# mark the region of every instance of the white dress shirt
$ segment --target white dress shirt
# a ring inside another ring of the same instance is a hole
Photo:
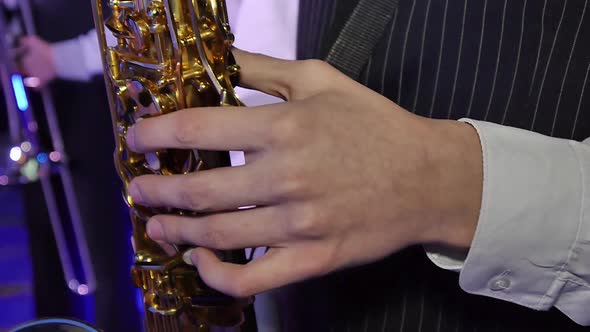
[[[429,250],[429,257],[439,266],[446,269],[460,271],[460,285],[466,292],[505,300],[538,310],[547,310],[554,306],[581,325],[590,325],[590,235],[590,150],[589,139],[584,143],[545,136],[528,131],[498,125],[486,122],[463,119],[477,129],[482,144],[484,172],[482,205],[478,224],[472,245],[465,259],[452,259],[443,251]]]
[[[508,301],[538,310],[546,310],[555,306],[579,324],[590,325],[590,227],[590,146],[579,142],[548,137],[528,131],[462,118],[476,128],[481,141],[484,170],[483,196],[478,227],[471,247],[466,255],[457,255],[441,248],[427,248],[429,258],[441,268],[460,272],[460,287],[467,292]],[[298,1],[252,0],[228,0],[230,19],[237,38],[236,47],[288,59],[295,59]],[[58,75],[63,79],[87,80],[93,75],[102,73],[94,31],[77,39],[54,44]],[[278,101],[256,92],[240,89],[239,94],[248,105],[255,105]],[[261,330],[272,331],[275,323],[272,313],[258,319]],[[239,153],[233,153],[234,164],[242,163]],[[264,299],[261,304],[270,310]]]

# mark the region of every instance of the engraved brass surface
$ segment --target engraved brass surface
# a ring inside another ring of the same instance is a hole
[[[147,208],[134,204],[127,191],[130,181],[135,177],[147,174],[167,175],[182,174],[230,165],[229,152],[164,150],[146,154],[133,153],[126,147],[125,136],[129,127],[142,119],[169,113],[192,107],[215,106],[242,106],[234,91],[232,81],[239,72],[231,54],[232,37],[224,1],[218,0],[107,0],[92,0],[97,31],[99,38],[116,141],[115,162],[118,173],[123,181],[125,197],[131,212],[135,253],[135,263],[132,269],[132,277],[136,286],[142,289],[146,311],[146,323],[148,331],[206,331],[213,327],[236,327],[244,322],[243,310],[252,301],[227,297],[207,287],[200,278],[195,268],[185,265],[182,261],[182,254],[186,248],[175,247],[173,256],[146,235],[146,223],[151,216],[158,214],[174,214],[194,216],[193,212],[162,208]],[[220,253],[225,260],[237,263],[246,263],[244,251],[225,251]],[[107,33],[116,37],[116,45],[107,46]],[[103,4],[111,11],[108,17],[103,16]]]

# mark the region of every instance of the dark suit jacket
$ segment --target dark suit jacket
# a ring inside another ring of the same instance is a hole
[[[401,0],[399,10],[390,23],[361,76],[362,83],[396,102],[408,110],[427,117],[454,119],[468,117],[522,128],[553,136],[580,140],[590,136],[590,96],[588,84],[590,49],[590,9],[587,0]],[[410,248],[377,263],[296,285],[283,290],[287,331],[479,331],[585,331],[556,310],[540,313],[505,302],[467,294],[458,287],[458,274],[437,269],[426,257],[422,248]],[[300,58],[324,58],[349,15],[357,0],[301,0],[298,52]]]

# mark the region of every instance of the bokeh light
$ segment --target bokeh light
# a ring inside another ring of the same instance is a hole
[[[53,162],[59,162],[61,159],[61,153],[56,151],[54,151],[49,154],[49,159]]]
[[[36,158],[39,163],[43,164],[47,162],[48,161],[48,157],[46,153],[39,153]]]
[[[22,151],[26,153],[31,151],[32,147],[32,144],[30,142],[26,141],[22,143],[20,147]]]
[[[80,284],[77,279],[72,279],[68,282],[68,286],[71,290],[76,291],[77,291]]]
[[[83,295],[88,295],[89,291],[89,289],[87,285],[85,284],[80,284],[77,289],[78,294]]]
[[[19,162],[23,156],[23,155],[22,151],[20,147],[14,147],[12,148],[11,148],[9,156],[10,156],[10,159],[16,162]]]

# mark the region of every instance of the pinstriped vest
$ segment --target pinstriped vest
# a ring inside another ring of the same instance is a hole
[[[465,116],[531,130],[553,136],[580,140],[590,136],[590,88],[588,82],[590,67],[590,0],[401,0],[399,9],[376,48],[360,79],[368,87],[395,101],[406,109],[427,117],[456,119]],[[288,287],[282,290],[285,312],[285,331],[459,331],[590,331],[576,325],[557,310],[540,313],[509,303],[464,293],[458,286],[458,275],[436,268],[425,256],[422,248],[410,248],[377,263]],[[358,0],[301,0],[298,54],[300,58],[324,58]]]

